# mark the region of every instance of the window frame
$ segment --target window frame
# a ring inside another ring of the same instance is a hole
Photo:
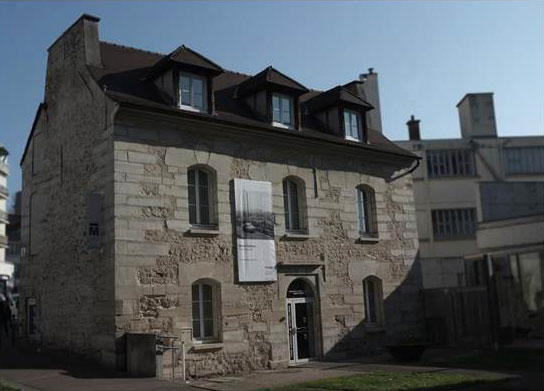
[[[178,74],[178,106],[180,109],[197,112],[208,112],[208,82],[207,77],[200,75],[188,72],[180,71]],[[194,101],[193,86],[194,80],[200,80],[202,83],[202,107],[196,107]],[[189,87],[190,103],[188,104],[183,103],[182,77],[187,77],[189,80]]]
[[[342,111],[342,120],[344,136],[345,139],[358,142],[362,141],[362,118],[361,113],[354,110],[344,108]],[[347,133],[348,128],[348,124],[346,124],[346,113],[349,117],[349,129],[352,130],[352,116],[355,116],[357,123],[357,138],[353,137],[352,135]]]
[[[540,175],[544,174],[544,146],[537,146],[528,146],[504,147],[502,152],[504,173],[508,176],[535,175]],[[530,158],[526,151],[534,151]],[[515,160],[517,167],[513,168],[511,163]],[[541,155],[539,160],[539,151]],[[531,163],[534,165],[531,167]],[[540,163],[541,167],[538,166]]]
[[[219,284],[214,281],[206,279],[202,279],[194,282],[191,286],[191,325],[192,335],[191,335],[193,342],[198,344],[214,342],[219,342],[219,304],[220,306]],[[204,309],[203,290],[204,285],[210,287],[211,293],[212,319],[212,335],[205,335],[205,326]],[[200,335],[196,338],[194,325],[195,321],[193,314],[195,302],[196,304],[197,302],[199,315],[198,314],[199,329]],[[193,288],[196,286],[199,291],[198,300],[194,300]]]
[[[218,225],[216,215],[216,179],[215,172],[206,167],[198,166],[192,166],[187,169],[187,185],[189,222],[190,226],[199,229],[216,230]],[[208,220],[207,222],[202,222],[200,196],[201,187],[199,181],[201,172],[206,174],[207,178]],[[191,221],[191,188],[194,188],[195,212],[195,217],[196,221]],[[194,171],[194,177],[195,181],[192,186],[190,182],[190,171]]]
[[[270,105],[272,124],[273,126],[280,127],[288,129],[294,129],[295,125],[294,104],[294,98],[291,96],[282,93],[272,92],[270,99]],[[286,123],[282,121],[282,112],[283,114],[282,105],[282,99],[286,99],[289,101],[290,111],[289,109],[290,122]],[[274,98],[277,97],[279,102],[279,110],[280,120],[279,122],[274,119]]]
[[[364,311],[365,317],[364,321],[366,325],[373,326],[381,326],[384,324],[383,307],[383,284],[381,279],[373,275],[365,277],[362,281],[364,301]],[[372,298],[370,294],[369,284],[372,284]],[[372,300],[373,305],[370,304]],[[371,311],[373,308],[373,314]]]
[[[461,177],[472,177],[476,175],[476,169],[474,153],[473,149],[460,148],[458,149],[428,149],[425,153],[427,169],[427,177],[430,179],[444,178]]]
[[[378,232],[375,192],[372,188],[367,185],[360,185],[356,187],[355,192],[357,215],[357,228],[360,236],[368,238],[378,238]],[[365,227],[362,227],[361,221],[364,221]]]
[[[307,230],[304,211],[305,199],[305,192],[303,187],[303,183],[300,179],[292,177],[287,177],[282,180],[284,205],[285,223],[285,233],[291,233],[306,234]],[[293,205],[291,201],[292,194],[289,190],[289,186],[294,186],[296,197],[296,212],[298,224],[295,228],[293,225],[293,211],[292,209]]]
[[[451,208],[447,209],[431,209],[431,222],[433,237],[433,241],[450,240],[472,240],[476,238],[477,219],[476,208]]]

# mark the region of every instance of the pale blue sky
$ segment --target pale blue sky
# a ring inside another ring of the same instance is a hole
[[[12,174],[8,183],[11,193],[20,188],[19,162],[36,109],[43,96],[47,48],[65,29],[84,12],[100,17],[100,39],[159,52],[169,52],[183,42],[226,68],[246,73],[256,73],[271,64],[310,88],[325,89],[348,82],[372,66],[379,75],[384,133],[392,139],[407,139],[405,122],[412,113],[421,120],[422,136],[427,139],[459,137],[459,124],[455,105],[466,92],[494,92],[495,106],[499,135],[542,135],[544,127],[544,59],[543,38],[544,2],[513,1],[357,2],[233,2],[129,1],[58,2],[0,1],[0,142],[9,149]]]

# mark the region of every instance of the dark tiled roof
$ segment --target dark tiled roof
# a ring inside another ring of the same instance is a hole
[[[333,106],[339,102],[356,105],[364,107],[368,110],[373,108],[372,105],[342,86],[337,86],[325,92],[318,94],[306,102],[311,113]]]
[[[316,140],[320,140],[372,150],[378,152],[391,153],[409,159],[417,159],[416,155],[396,145],[380,133],[371,129],[368,132],[368,144],[363,144],[343,139],[325,132],[317,120],[305,116],[300,131],[295,132],[274,127],[257,119],[248,106],[239,99],[234,98],[236,89],[240,84],[250,80],[251,76],[230,71],[226,71],[214,77],[216,115],[187,112],[177,109],[168,102],[148,76],[150,72],[159,62],[165,58],[163,54],[140,50],[101,41],[100,45],[103,68],[88,67],[93,76],[111,98],[118,102],[144,109],[165,111],[174,114],[218,122],[230,123],[298,137],[308,137]],[[322,92],[310,90],[302,94],[300,98],[301,103],[324,94]],[[367,103],[346,90],[339,92],[341,98]],[[273,81],[282,74],[271,68],[274,72],[270,73]],[[291,79],[287,78],[299,88],[306,88]]]
[[[199,53],[182,44],[172,52],[161,59],[150,71],[147,78],[152,79],[159,75],[166,69],[176,64],[186,65],[197,68],[206,70],[214,74],[218,74],[223,72],[222,66],[221,67]]]
[[[243,82],[239,87],[239,95],[243,96],[259,90],[269,84],[285,88],[292,91],[298,95],[308,91],[306,87],[270,66],[259,73]]]

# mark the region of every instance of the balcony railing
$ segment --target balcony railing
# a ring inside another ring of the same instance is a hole
[[[0,185],[0,197],[8,198],[9,194],[8,189],[4,186]]]
[[[8,246],[8,240],[7,236],[4,236],[0,235],[0,247],[7,248]]]
[[[0,162],[0,173],[2,173],[7,176],[8,174],[9,176],[9,169],[8,164],[4,162]]]
[[[0,211],[0,222],[7,223],[9,222],[9,218],[8,213],[4,211]]]

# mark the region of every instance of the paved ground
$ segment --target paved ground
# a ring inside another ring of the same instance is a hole
[[[3,349],[0,350],[0,380],[8,385],[16,386],[26,391],[40,390],[47,391],[149,391],[153,390],[168,391],[194,391],[201,389],[220,391],[247,391],[298,383],[330,377],[343,376],[380,371],[399,371],[422,372],[444,371],[460,373],[487,373],[499,380],[514,379],[506,383],[500,383],[492,389],[515,390],[543,389],[534,385],[542,383],[542,375],[537,373],[498,373],[460,369],[451,369],[426,366],[410,366],[393,364],[388,356],[384,356],[340,362],[313,362],[283,370],[254,372],[249,374],[194,380],[188,384],[152,379],[130,378],[123,374],[105,370],[90,364],[65,355],[61,356],[46,355],[31,351],[24,351],[7,346],[4,339]],[[439,356],[455,354],[455,351],[430,350],[426,356]],[[465,388],[462,390],[485,390],[490,388],[475,387]]]
[[[147,391],[155,390],[166,391],[195,391],[196,389],[180,382],[163,381],[152,378],[134,378],[126,377],[126,374],[105,370],[92,364],[67,356],[41,354],[34,351],[15,349],[4,340],[0,352],[0,381],[15,388],[20,388],[25,391],[33,391],[37,390],[50,391]]]

